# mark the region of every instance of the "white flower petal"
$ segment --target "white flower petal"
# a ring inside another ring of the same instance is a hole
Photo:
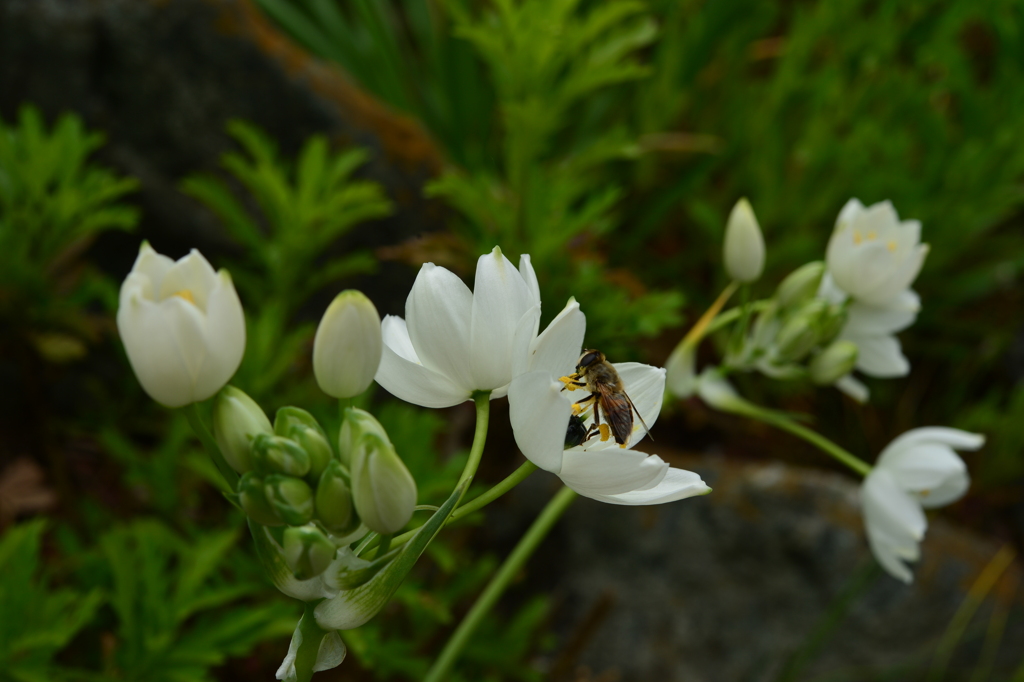
[[[570,299],[563,309],[531,344],[525,371],[545,370],[555,377],[565,376],[573,372],[582,349],[586,323],[585,317],[575,299]]]
[[[966,466],[961,458],[948,446],[936,443],[927,443],[908,449],[904,448],[891,454],[884,462],[880,459],[878,465],[890,474],[902,489],[916,493],[936,489],[951,477],[960,477],[966,475]]]
[[[540,304],[530,308],[519,321],[514,332],[511,348],[510,376],[514,377],[527,371],[528,360],[532,342],[536,339],[540,316]],[[493,390],[490,396],[491,400],[506,396],[508,389],[508,383]]]
[[[625,505],[646,505],[661,504],[708,493],[711,489],[705,484],[698,474],[673,467],[668,469],[664,477],[657,485],[624,493],[609,495],[593,494],[588,496],[596,500],[612,504]]]
[[[135,374],[145,391],[155,400],[168,407],[180,407],[193,401],[192,371],[187,361],[187,356],[180,351],[178,336],[165,315],[161,305],[141,298],[129,296],[121,302],[117,315],[117,326],[129,360]],[[178,299],[182,305],[191,305],[182,299]]]
[[[204,368],[197,376],[194,400],[199,401],[209,398],[222,388],[231,378],[237,370],[243,358],[246,345],[246,333],[243,309],[227,270],[221,270],[217,276],[217,283],[208,296],[206,313],[205,342],[208,353]]]
[[[875,467],[868,475],[862,487],[862,504],[866,522],[878,532],[894,540],[909,538],[920,542],[927,527],[927,521],[919,503],[908,493],[899,487],[896,481],[886,470]]]
[[[859,381],[851,375],[846,375],[835,382],[835,387],[857,402],[862,404],[867,402],[870,396],[870,392],[866,385]]]
[[[517,326],[525,313],[535,305],[533,295],[519,271],[504,256],[496,246],[491,253],[481,256],[478,260],[474,289],[472,296],[472,317],[469,360],[472,369],[473,383],[470,388],[491,390],[508,384],[512,380],[513,345],[516,339]],[[534,325],[533,333],[525,341],[523,352],[537,331]]]
[[[436,408],[449,407],[470,399],[470,390],[459,386],[442,373],[434,371],[401,356],[389,346],[385,344],[382,350],[381,363],[374,378],[383,388],[396,397],[407,402],[425,407]]]
[[[565,437],[571,414],[571,402],[561,393],[562,383],[555,381],[547,371],[537,371],[523,374],[513,379],[508,390],[510,418],[516,443],[525,456],[538,467],[557,474],[562,470]]]
[[[218,283],[217,274],[209,263],[197,250],[193,249],[188,255],[178,261],[165,273],[158,290],[158,298],[162,300],[184,291],[189,292],[200,310],[205,312],[207,308],[208,296]]]
[[[148,243],[144,241],[130,273],[141,275],[150,280],[151,288],[146,297],[152,300],[156,300],[163,279],[166,274],[175,264],[174,260],[164,255],[157,253]]]
[[[470,333],[473,304],[473,295],[460,278],[448,270],[426,263],[421,267],[406,303],[406,317],[408,330],[412,344],[423,366],[447,377],[454,383],[469,392],[479,387],[473,385],[470,350]]]
[[[958,450],[977,450],[985,444],[985,436],[947,427],[920,427],[905,432],[892,441],[879,456],[878,464],[883,465],[891,457],[903,450],[913,448],[919,445],[935,443],[945,445]]]
[[[912,325],[916,318],[917,310],[883,308],[862,303],[856,301],[848,308],[848,317],[840,336],[847,339],[852,336],[883,335],[895,333],[903,330]]]
[[[524,254],[520,256],[519,271],[531,294],[531,299],[533,304],[540,305],[541,302],[539,284],[534,270],[532,266],[531,258],[529,254]]]
[[[663,480],[670,466],[655,455],[616,447],[597,450],[582,451],[577,449],[566,450],[563,456],[560,477],[567,486],[584,496],[621,494],[645,487],[655,479]]]
[[[859,353],[857,357],[856,368],[867,375],[879,378],[888,378],[904,376],[908,374],[910,370],[909,362],[902,353],[900,344],[896,336],[852,336],[847,338],[857,344]]]
[[[927,244],[917,245],[909,254],[899,254],[904,257],[897,266],[889,265],[890,270],[885,278],[879,280],[875,286],[862,289],[859,298],[868,303],[879,305],[889,305],[892,300],[913,283],[922,268],[929,249]]]
[[[403,359],[417,364],[421,364],[411,341],[405,319],[392,315],[386,315],[381,324],[382,342]]]

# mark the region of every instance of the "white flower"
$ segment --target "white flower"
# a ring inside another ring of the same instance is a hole
[[[318,326],[314,340],[313,357],[314,373],[318,384],[325,393],[337,398],[351,398],[364,392],[372,382],[380,364],[382,352],[382,337],[380,317],[373,303],[360,291],[346,290],[337,295],[325,312]]]
[[[723,258],[726,271],[732,279],[740,282],[749,283],[757,280],[763,271],[765,260],[765,242],[757,220],[749,201],[742,197],[735,205],[730,214],[726,228],[723,249]]]
[[[984,444],[984,436],[944,427],[915,428],[899,436],[883,450],[875,466],[866,478],[861,490],[861,499],[867,535],[871,549],[879,563],[893,576],[909,584],[914,578],[904,561],[917,561],[920,555],[919,546],[928,522],[922,509],[943,506],[960,498],[968,489],[969,477],[964,463],[953,449],[976,450]]]
[[[897,213],[890,202],[885,201],[866,208],[856,199],[850,199],[839,214],[834,231],[828,244],[826,257],[829,271],[837,287],[857,301],[872,306],[891,307],[909,288],[920,271],[928,251],[928,244],[920,244],[921,223],[915,220],[900,222]]]
[[[216,272],[197,250],[176,262],[158,253],[144,242],[132,270],[121,287],[117,323],[130,363],[142,386],[153,399],[169,407],[178,407],[209,398],[225,385],[238,368],[245,350],[245,327],[243,310],[227,270]]]
[[[447,407],[468,400],[476,390],[492,391],[491,398],[504,396],[515,370],[529,366],[528,352],[538,350],[531,344],[537,336],[540,313],[539,287],[528,254],[522,257],[517,271],[496,246],[494,251],[479,257],[473,293],[453,272],[429,263],[423,264],[406,302],[406,319],[388,315],[383,319],[382,328],[384,348],[381,362],[375,378],[380,385],[400,399],[426,407]]]
[[[538,339],[545,341],[545,354],[537,353],[532,369],[515,377],[509,389],[510,418],[517,444],[525,456],[539,467],[558,475],[566,485],[581,495],[612,504],[631,505],[659,504],[711,492],[697,474],[671,467],[658,456],[619,447],[612,438],[603,442],[596,436],[579,446],[564,449],[567,428],[572,412],[572,402],[584,396],[578,392],[561,391],[564,385],[556,379],[572,372],[579,355],[585,330],[585,318],[576,301],[571,301]],[[630,398],[649,427],[658,419],[665,388],[665,370],[637,363],[622,363],[614,365]],[[627,448],[642,439],[646,432],[634,414],[634,427]],[[594,422],[592,415],[584,421],[587,426]]]

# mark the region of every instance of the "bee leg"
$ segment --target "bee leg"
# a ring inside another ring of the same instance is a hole
[[[592,393],[586,397],[572,404],[572,410],[574,415],[578,415],[597,401],[597,394]]]
[[[586,386],[585,382],[579,381],[579,375],[575,374],[561,377],[558,380],[564,384],[562,389],[563,391],[567,389],[573,391]]]
[[[599,429],[601,436],[600,440],[603,442],[608,441],[611,437],[611,430],[608,424],[603,423],[599,425]]]

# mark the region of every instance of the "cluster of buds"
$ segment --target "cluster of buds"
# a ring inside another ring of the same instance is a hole
[[[384,534],[394,533],[408,523],[416,503],[416,485],[378,421],[362,409],[347,408],[336,452],[322,427],[311,414],[295,406],[278,409],[273,425],[256,402],[239,389],[228,385],[218,395],[214,409],[214,435],[225,459],[241,475],[236,489],[238,503],[252,521],[279,530],[284,557],[296,578],[303,581],[321,574],[336,556],[337,548],[369,530]]]

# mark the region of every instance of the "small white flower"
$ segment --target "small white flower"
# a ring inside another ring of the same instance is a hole
[[[761,275],[765,262],[765,242],[758,222],[749,201],[742,197],[735,205],[730,214],[726,228],[723,247],[723,258],[726,271],[733,280],[746,283],[756,281]]]
[[[132,270],[121,287],[117,323],[131,366],[144,389],[155,400],[169,407],[178,407],[209,398],[225,385],[238,368],[245,350],[245,327],[243,310],[227,270],[216,272],[197,250],[176,262],[158,253],[144,242]]]
[[[871,549],[879,563],[893,576],[907,583],[912,582],[913,576],[905,561],[917,561],[920,555],[919,544],[927,527],[927,522],[923,509],[943,506],[960,498],[968,489],[969,477],[964,463],[954,450],[976,450],[984,444],[984,436],[944,427],[926,427],[911,430],[898,437],[883,450],[875,466],[865,479],[861,491],[861,499],[867,535]]]
[[[839,214],[833,234],[828,244],[826,257],[829,270],[836,286],[857,301],[869,305],[881,307],[893,307],[897,301],[909,288],[920,271],[928,251],[928,245],[920,243],[921,223],[915,220],[901,222],[890,201],[881,202],[865,208],[858,199],[850,199]]]
[[[372,382],[380,364],[382,349],[381,319],[373,303],[360,291],[346,290],[337,295],[325,312],[318,326],[314,340],[313,355],[314,373],[318,384],[325,393],[337,398],[351,398],[364,392]]]
[[[602,442],[597,436],[578,446],[565,449],[564,444],[574,401],[581,397],[578,392],[561,391],[564,385],[556,378],[572,373],[582,345],[586,320],[576,301],[571,301],[544,332],[547,350],[542,357],[538,352],[531,370],[516,376],[509,389],[510,418],[516,442],[525,456],[539,467],[558,475],[566,485],[581,495],[611,504],[630,505],[659,504],[706,493],[711,491],[696,473],[673,468],[658,456],[619,447],[612,438]],[[658,419],[665,388],[665,370],[637,363],[622,363],[614,365],[630,398],[649,427]],[[634,419],[634,429],[627,448],[642,439],[646,432],[638,419]],[[588,427],[593,421],[592,414],[585,422]]]
[[[479,258],[473,292],[452,272],[429,263],[423,264],[406,302],[406,319],[388,315],[382,322],[383,356],[375,378],[380,385],[400,399],[426,407],[448,407],[469,399],[476,390],[492,391],[491,398],[504,397],[515,367],[522,368],[528,365],[528,353],[537,335],[540,313],[539,287],[528,255],[522,255],[518,271],[496,248]]]

